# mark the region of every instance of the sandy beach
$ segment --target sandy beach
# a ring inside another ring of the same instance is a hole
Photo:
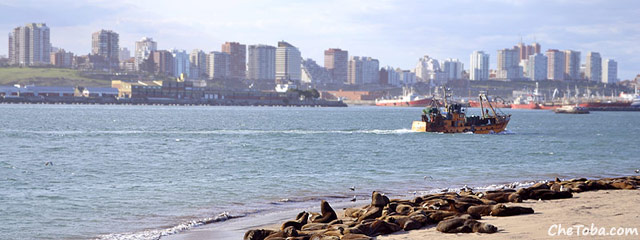
[[[551,239],[582,239],[586,237],[581,231],[579,236],[577,232],[584,229],[576,227],[582,225],[591,230],[593,224],[597,231],[603,228],[607,235],[613,227],[617,235],[617,228],[628,228],[640,230],[640,209],[636,206],[640,199],[640,190],[600,190],[574,194],[573,198],[552,200],[526,200],[521,203],[508,203],[509,206],[531,207],[535,210],[534,214],[503,217],[483,216],[480,222],[491,224],[498,228],[498,232],[492,234],[470,233],[447,234],[436,231],[436,225],[430,225],[417,230],[407,231],[400,231],[392,234],[379,236],[374,239],[383,240],[428,239]],[[180,234],[167,236],[161,239],[185,240],[206,239],[240,239],[247,230],[259,228],[277,230],[282,222],[291,219],[300,209],[290,211],[261,215],[248,221],[244,219],[236,219],[206,227],[198,228]],[[591,239],[640,239],[640,234],[636,234],[616,236],[596,236],[587,235]],[[334,207],[339,217],[343,219],[345,204],[338,204]],[[317,207],[303,210],[310,211],[318,211]],[[569,236],[567,229],[572,228],[573,233]]]
[[[640,201],[640,190],[601,190],[575,194],[573,198],[541,201],[527,200],[521,203],[511,203],[507,205],[530,207],[536,210],[534,214],[505,217],[497,217],[489,216],[483,217],[480,221],[494,225],[500,230],[496,233],[490,234],[471,233],[447,234],[436,231],[435,224],[418,230],[408,231],[400,231],[393,234],[376,237],[380,240],[425,239],[549,239],[585,239],[584,235],[577,236],[575,227],[572,236],[565,234],[558,235],[558,228],[554,224],[563,228],[567,228],[577,225],[583,225],[589,229],[593,223],[596,228],[604,227],[607,235],[612,227],[619,228],[634,228],[640,230],[640,209],[637,205]],[[639,239],[640,235],[635,234],[630,236],[588,236],[589,239]],[[548,232],[555,233],[552,237]]]

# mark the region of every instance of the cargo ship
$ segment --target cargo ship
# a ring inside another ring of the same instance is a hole
[[[490,99],[492,106],[498,108],[511,108],[511,104],[509,103],[508,103],[501,98],[492,98],[494,99]],[[476,108],[480,108],[481,106],[480,102],[476,100],[469,100],[468,103],[469,103],[469,107]],[[499,99],[502,101],[497,101],[497,99]]]
[[[521,96],[517,97],[511,105],[511,109],[532,109],[553,110],[562,107],[562,104],[558,104],[551,102],[545,102],[545,97],[539,94],[538,87],[538,83],[536,83],[536,87],[533,93],[526,94]]]
[[[418,121],[413,121],[412,126],[412,131],[417,132],[430,132],[453,133],[463,133],[470,132],[476,134],[481,134],[498,133],[504,131],[510,120],[510,115],[497,112],[484,93],[479,95],[482,116],[466,116],[466,111],[461,104],[456,103],[449,105],[446,99],[446,93],[445,91],[444,104],[445,107],[441,110],[436,104],[423,110],[422,120]]]
[[[413,90],[405,88],[403,91],[403,95],[398,97],[390,98],[381,98],[375,100],[375,106],[386,106],[407,107],[424,107],[432,105],[434,101],[432,97],[428,97],[415,94]]]

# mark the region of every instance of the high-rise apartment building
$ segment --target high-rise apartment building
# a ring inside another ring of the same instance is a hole
[[[551,80],[562,81],[565,79],[565,53],[555,49],[550,49],[546,51],[547,61],[547,79]]]
[[[292,45],[284,41],[280,41],[276,50],[276,83],[286,83],[290,82],[297,83],[301,80],[301,62],[302,60],[300,51]]]
[[[528,60],[529,56],[540,53],[541,48],[540,44],[534,42],[532,45],[526,45],[522,42],[519,42],[517,46],[513,47],[518,51],[519,59],[520,60]]]
[[[442,71],[441,66],[438,60],[430,57],[428,55],[424,55],[423,57],[419,59],[415,69],[415,73],[418,81],[427,82],[432,82],[436,84],[440,84],[446,81],[445,73]]]
[[[25,66],[36,65],[45,65],[50,63],[50,54],[51,50],[50,37],[50,31],[45,23],[32,23],[16,28],[9,34],[9,64],[12,64]]]
[[[475,51],[471,54],[470,61],[470,65],[469,70],[470,76],[470,80],[476,80],[474,81],[485,80],[489,80],[489,54],[486,54],[482,51]]]
[[[139,41],[136,42],[135,57],[134,63],[136,68],[136,71],[140,70],[140,66],[143,62],[145,60],[148,58],[152,51],[156,51],[157,49],[157,44],[153,39],[148,37],[144,37]]]
[[[348,82],[348,51],[342,50],[338,48],[331,48],[324,51],[324,67],[329,70],[335,83],[339,83],[343,84]]]
[[[119,57],[120,53],[119,42],[119,36],[116,32],[109,30],[101,30],[92,34],[92,54],[104,57],[106,62],[110,69],[117,69],[119,66]]]
[[[602,82],[610,84],[618,82],[617,75],[617,63],[615,60],[611,59],[604,59],[602,63]]]
[[[223,52],[219,52],[215,51],[209,53],[207,57],[207,73],[210,79],[223,79],[229,77],[230,69],[230,54]]]
[[[497,74],[496,78],[504,80],[510,80],[521,79],[523,74],[523,68],[519,65],[520,59],[520,54],[519,49],[515,48],[513,49],[506,49],[498,50],[497,63]]]
[[[156,74],[162,74],[168,76],[173,76],[174,70],[173,68],[174,66],[173,56],[172,53],[166,50],[155,50],[157,51],[152,51],[149,57],[152,60],[154,69],[153,69]]]
[[[462,79],[463,65],[458,59],[453,59],[449,58],[451,59],[446,59],[442,64],[442,68],[441,68],[444,73],[446,80],[453,80]]]
[[[585,76],[588,81],[601,82],[602,82],[602,60],[600,54],[596,52],[588,52],[587,54],[585,70]]]
[[[242,79],[246,78],[246,59],[247,49],[246,45],[235,42],[226,42],[221,46],[221,51],[229,54],[229,70],[228,77]]]
[[[276,48],[272,46],[266,45],[248,45],[248,64],[247,79],[257,81],[270,82],[274,82],[276,76],[275,72],[276,66]]]
[[[195,49],[190,53],[189,58],[190,70],[190,74],[189,78],[192,79],[203,79],[208,78],[207,71],[207,55],[204,51],[197,49]]]
[[[180,50],[174,49],[170,52],[172,53],[173,61],[173,76],[177,78],[184,74],[188,77],[189,75],[190,77],[190,63],[189,56],[185,50]]]
[[[352,56],[349,61],[348,68],[348,82],[353,85],[372,84],[379,84],[379,61],[370,57],[364,57]]]
[[[565,80],[577,81],[581,79],[580,76],[580,69],[581,63],[580,52],[576,51],[568,50],[564,50],[565,56],[565,67],[564,71],[565,75]]]
[[[125,47],[124,48],[120,48],[119,55],[119,61],[121,62],[129,60],[131,58],[131,54],[129,49]]]
[[[539,53],[536,54],[532,55],[531,55],[526,62],[528,66],[527,67],[527,77],[531,80],[535,81],[546,80],[547,78],[548,72],[547,74],[548,61],[547,57]]]

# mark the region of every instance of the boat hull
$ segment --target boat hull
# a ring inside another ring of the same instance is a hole
[[[582,103],[577,106],[588,108],[619,108],[630,107],[632,103],[630,102],[589,102],[585,103]]]
[[[425,98],[425,99],[414,100],[410,101],[404,101],[400,100],[396,101],[392,100],[383,100],[376,102],[376,106],[380,106],[401,107],[424,107],[429,106],[432,104],[433,100],[429,98]]]
[[[529,103],[527,104],[511,104],[511,108],[514,109],[541,109],[539,105],[535,103]]]
[[[427,122],[421,121],[413,121],[412,126],[412,131],[417,132],[431,132],[454,133],[462,133],[471,132],[475,134],[484,134],[499,133],[504,131],[510,119],[506,119],[508,120],[502,122],[488,125],[480,126],[460,126],[446,127],[430,128],[427,124]]]

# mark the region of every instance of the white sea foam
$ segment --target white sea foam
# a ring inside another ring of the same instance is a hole
[[[233,216],[227,212],[224,212],[213,218],[208,218],[186,222],[177,225],[169,228],[161,229],[153,229],[136,232],[128,233],[119,233],[103,235],[100,236],[96,239],[105,240],[156,240],[161,238],[161,237],[175,234],[200,226],[207,224],[218,222],[225,221],[232,218],[243,217],[241,216]]]

